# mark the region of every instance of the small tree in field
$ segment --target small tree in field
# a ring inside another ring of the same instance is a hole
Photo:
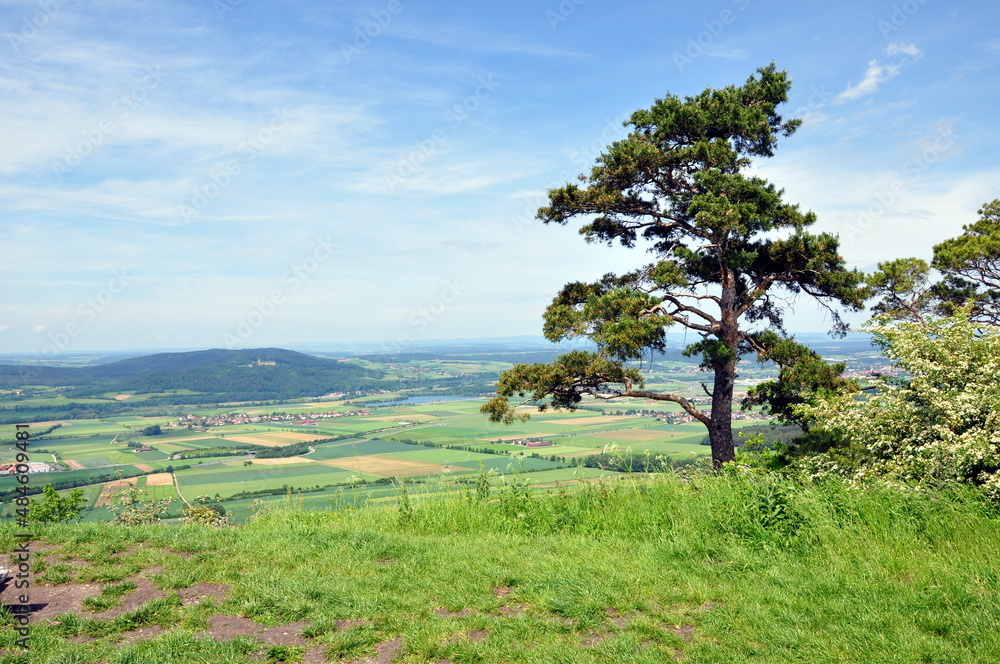
[[[747,172],[753,157],[771,157],[779,137],[792,134],[801,121],[783,119],[775,109],[786,100],[791,81],[773,65],[759,69],[744,85],[713,89],[682,99],[672,94],[631,115],[629,136],[610,145],[580,183],[549,190],[549,203],[536,214],[543,222],[563,224],[582,217],[581,233],[587,241],[633,248],[643,242],[652,258],[623,275],[608,274],[594,283],[567,283],[544,313],[544,335],[553,342],[584,336],[597,344],[597,352],[573,351],[548,364],[518,365],[501,374],[496,397],[482,409],[494,421],[512,422],[516,415],[510,396],[526,396],[540,407],[573,408],[587,395],[598,398],[635,397],[676,403],[707,427],[716,467],[735,458],[731,421],[737,362],[742,353],[755,352],[762,358],[775,355],[775,345],[783,343],[781,356],[792,362],[807,349],[790,342],[783,329],[782,296],[810,295],[829,309],[835,331],[845,331],[836,306],[860,309],[867,294],[860,271],[846,269],[836,236],[807,232],[816,216],[782,200],[782,190]],[[639,370],[628,363],[665,348],[665,326],[677,324],[701,336],[686,351],[701,358],[703,368],[714,373],[711,410],[706,413],[681,395],[646,390]]]
[[[65,496],[60,496],[52,484],[48,483],[43,486],[42,499],[35,501],[31,501],[27,519],[32,522],[45,523],[59,523],[77,518],[81,512],[86,502],[83,489],[75,489]]]

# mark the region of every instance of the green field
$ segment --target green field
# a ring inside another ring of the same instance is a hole
[[[279,489],[305,490],[301,500],[326,510],[335,503],[355,504],[394,499],[398,488],[373,483],[395,471],[374,469],[388,467],[357,460],[374,455],[408,464],[407,478],[423,491],[439,491],[450,482],[472,481],[481,469],[502,478],[516,477],[535,485],[597,477],[605,471],[567,466],[547,458],[599,453],[609,447],[638,454],[649,453],[676,459],[709,454],[709,448],[699,444],[705,435],[701,424],[664,425],[649,417],[604,418],[595,410],[534,414],[530,420],[509,426],[489,422],[479,411],[484,398],[412,405],[400,404],[375,408],[372,415],[319,419],[317,425],[297,425],[294,421],[216,425],[199,432],[184,426],[170,426],[172,417],[124,415],[97,420],[58,420],[65,424],[35,442],[36,448],[50,450],[66,468],[79,464],[82,468],[33,478],[39,487],[46,481],[84,481],[103,475],[103,481],[113,480],[118,468],[134,475],[137,463],[161,473],[173,468],[182,494],[189,500],[199,495],[229,497],[239,493]],[[321,438],[349,435],[351,439],[315,444],[312,452],[302,452],[310,462],[290,464],[243,463],[243,459],[221,456],[206,458],[172,459],[176,453],[221,448],[247,448],[249,441],[233,441],[233,437],[267,436],[276,432],[298,432]],[[297,414],[350,410],[359,407],[333,402],[300,402],[270,406],[193,409],[203,417],[245,412],[264,414],[280,412]],[[514,437],[543,437],[556,443],[548,447],[528,448],[495,442]],[[142,479],[139,487],[148,492],[147,499],[178,498],[173,486],[147,487]],[[609,415],[624,407],[676,412],[672,406],[635,404],[599,404]],[[248,517],[251,499],[223,502],[237,520]],[[90,485],[84,492],[91,506],[97,498],[101,485]],[[142,436],[141,431],[155,423],[163,429],[159,436]],[[134,453],[125,443],[149,445],[151,452]],[[14,487],[13,479],[0,477],[0,491]],[[14,448],[0,449],[0,458],[13,459]],[[342,467],[319,463],[351,458]],[[449,445],[483,450],[483,452],[447,449]],[[88,520],[108,512],[101,508],[88,515]],[[263,495],[264,501],[282,500],[281,496]],[[352,488],[359,478],[370,484]],[[35,460],[53,461],[51,453]]]

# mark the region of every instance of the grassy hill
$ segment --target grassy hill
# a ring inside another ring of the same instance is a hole
[[[448,496],[410,497],[391,507],[331,512],[300,511],[294,498],[241,527],[77,525],[44,528],[34,546],[32,601],[48,604],[33,620],[30,657],[16,651],[11,618],[0,631],[1,662],[141,663],[358,662],[691,662],[907,662],[1000,662],[1000,521],[995,510],[971,493],[928,494],[889,488],[850,488],[842,484],[804,485],[783,478],[739,475],[628,478],[532,497],[515,483]],[[15,547],[12,529],[3,529],[0,540],[9,552]],[[13,590],[8,586],[1,598],[10,605]]]

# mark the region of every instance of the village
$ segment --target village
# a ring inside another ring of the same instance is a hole
[[[168,423],[167,427],[187,427],[195,429],[213,426],[252,424],[258,424],[271,422],[280,423],[290,423],[300,425],[316,425],[318,420],[354,416],[365,416],[372,415],[372,411],[367,409],[359,409],[345,412],[333,411],[317,413],[305,413],[291,414],[283,412],[277,412],[261,415],[253,415],[246,413],[229,413],[210,416],[204,416],[193,414],[182,415],[177,421]]]

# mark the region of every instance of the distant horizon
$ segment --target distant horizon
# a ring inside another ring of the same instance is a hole
[[[154,349],[147,348],[106,350],[88,349],[48,356],[36,353],[0,352],[0,365],[7,359],[45,362],[94,355],[139,357],[151,355],[174,353],[186,353],[213,350],[248,352],[270,349],[295,351],[304,354],[317,353],[321,354],[342,353],[349,355],[380,355],[417,353],[429,350],[468,345],[510,345],[517,349],[536,348],[546,350],[594,346],[590,341],[578,340],[555,343],[549,341],[540,335],[511,335],[513,336],[440,339],[432,339],[412,342],[404,348],[390,348],[380,342],[330,342],[312,345],[300,344],[286,344],[232,349],[219,346]],[[791,332],[793,337],[803,340],[827,340],[833,343],[843,340],[856,340],[871,337],[865,332],[851,331],[842,339],[821,332]],[[667,333],[667,342],[672,348],[685,345],[683,333]],[[698,336],[692,332],[687,337]]]

